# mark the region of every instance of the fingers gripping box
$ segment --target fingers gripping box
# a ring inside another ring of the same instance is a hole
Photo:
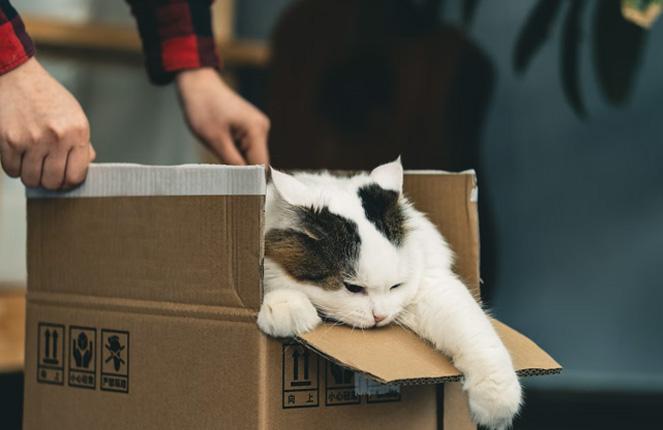
[[[323,326],[297,339],[270,339],[259,331],[255,322],[261,299],[265,176],[263,168],[201,165],[158,167],[112,164],[91,166],[86,184],[65,194],[28,190],[28,276],[24,429],[145,429],[339,429],[473,429],[465,397],[458,382],[461,376],[449,360],[409,331],[396,326],[362,332],[339,326]],[[405,193],[437,224],[457,254],[456,270],[479,300],[478,239],[475,178],[473,173],[411,172],[405,176]],[[559,365],[529,339],[495,320],[495,326],[510,351],[517,371],[522,375],[559,372]],[[357,390],[357,379],[388,389]]]

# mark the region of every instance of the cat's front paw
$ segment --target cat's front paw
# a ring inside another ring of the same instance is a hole
[[[515,416],[518,412],[521,404],[521,386],[514,371],[510,369],[501,371],[489,374],[477,381],[467,381],[464,388],[468,391],[469,404],[472,415],[477,423],[491,429],[502,430],[510,427]]]
[[[260,329],[265,333],[274,337],[290,337],[307,332],[311,330],[321,323],[321,319],[318,314],[315,308],[307,297],[301,292],[290,290],[276,290],[265,295],[261,308],[258,314],[257,322]]]

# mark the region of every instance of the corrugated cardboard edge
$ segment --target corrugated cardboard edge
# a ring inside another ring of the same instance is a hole
[[[264,195],[266,191],[265,170],[263,166],[230,166],[224,165],[190,164],[174,166],[151,166],[121,163],[90,164],[86,180],[80,187],[67,191],[51,191],[39,188],[26,189],[26,198],[72,198],[138,196],[185,196],[208,195]]]
[[[462,373],[453,367],[450,360],[439,352],[439,358],[435,358],[432,366],[440,369],[434,374],[415,376],[408,378],[390,378],[372,371],[370,363],[365,363],[359,354],[350,357],[345,353],[345,359],[336,354],[333,348],[328,348],[315,334],[324,331],[329,335],[334,336],[333,331],[345,330],[347,335],[347,328],[327,325],[317,329],[313,332],[299,336],[297,340],[312,350],[331,361],[360,373],[382,383],[393,383],[403,385],[413,385],[434,384],[461,381]],[[496,320],[492,320],[494,326],[512,356],[516,373],[522,377],[561,373],[562,368],[556,361],[534,342],[519,332]],[[357,347],[366,346],[367,341],[362,331],[350,331],[350,335],[355,337]],[[421,345],[432,350],[432,345],[420,338]],[[379,349],[382,345],[368,345],[371,350]],[[407,363],[398,362],[396,366],[407,366]],[[377,351],[376,354],[388,353],[386,351]]]

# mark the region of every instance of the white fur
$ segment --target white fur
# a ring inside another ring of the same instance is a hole
[[[376,167],[370,174],[371,179],[374,181],[384,189],[396,191],[400,193],[402,192],[403,177],[403,170],[400,158],[400,155],[395,161]]]
[[[509,355],[484,312],[452,270],[453,254],[446,242],[432,223],[401,196],[405,209],[406,234],[400,246],[396,247],[366,219],[357,190],[363,185],[376,183],[385,189],[401,192],[403,177],[402,165],[399,160],[375,168],[369,175],[362,174],[349,178],[340,178],[325,174],[299,174],[292,176],[272,170],[273,182],[268,186],[265,232],[275,228],[293,228],[289,205],[303,205],[319,208],[323,207],[356,223],[361,242],[355,277],[345,281],[366,287],[366,294],[356,294],[344,289],[331,291],[296,281],[274,261],[265,258],[265,298],[258,317],[258,325],[267,334],[279,337],[291,336],[311,330],[321,322],[318,313],[355,327],[368,328],[396,322],[408,327],[451,358],[456,366],[464,375],[464,389],[468,392],[470,409],[475,420],[486,427],[500,429],[509,427],[521,404],[521,388]],[[385,316],[377,325],[374,314]]]

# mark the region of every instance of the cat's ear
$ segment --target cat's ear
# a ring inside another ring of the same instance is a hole
[[[403,180],[403,169],[400,155],[396,160],[379,166],[372,170],[370,176],[381,188],[398,192],[399,194],[402,192]]]
[[[292,205],[300,205],[305,202],[309,193],[307,186],[305,185],[294,177],[290,175],[272,168],[271,169],[271,178],[278,195],[286,202]]]

